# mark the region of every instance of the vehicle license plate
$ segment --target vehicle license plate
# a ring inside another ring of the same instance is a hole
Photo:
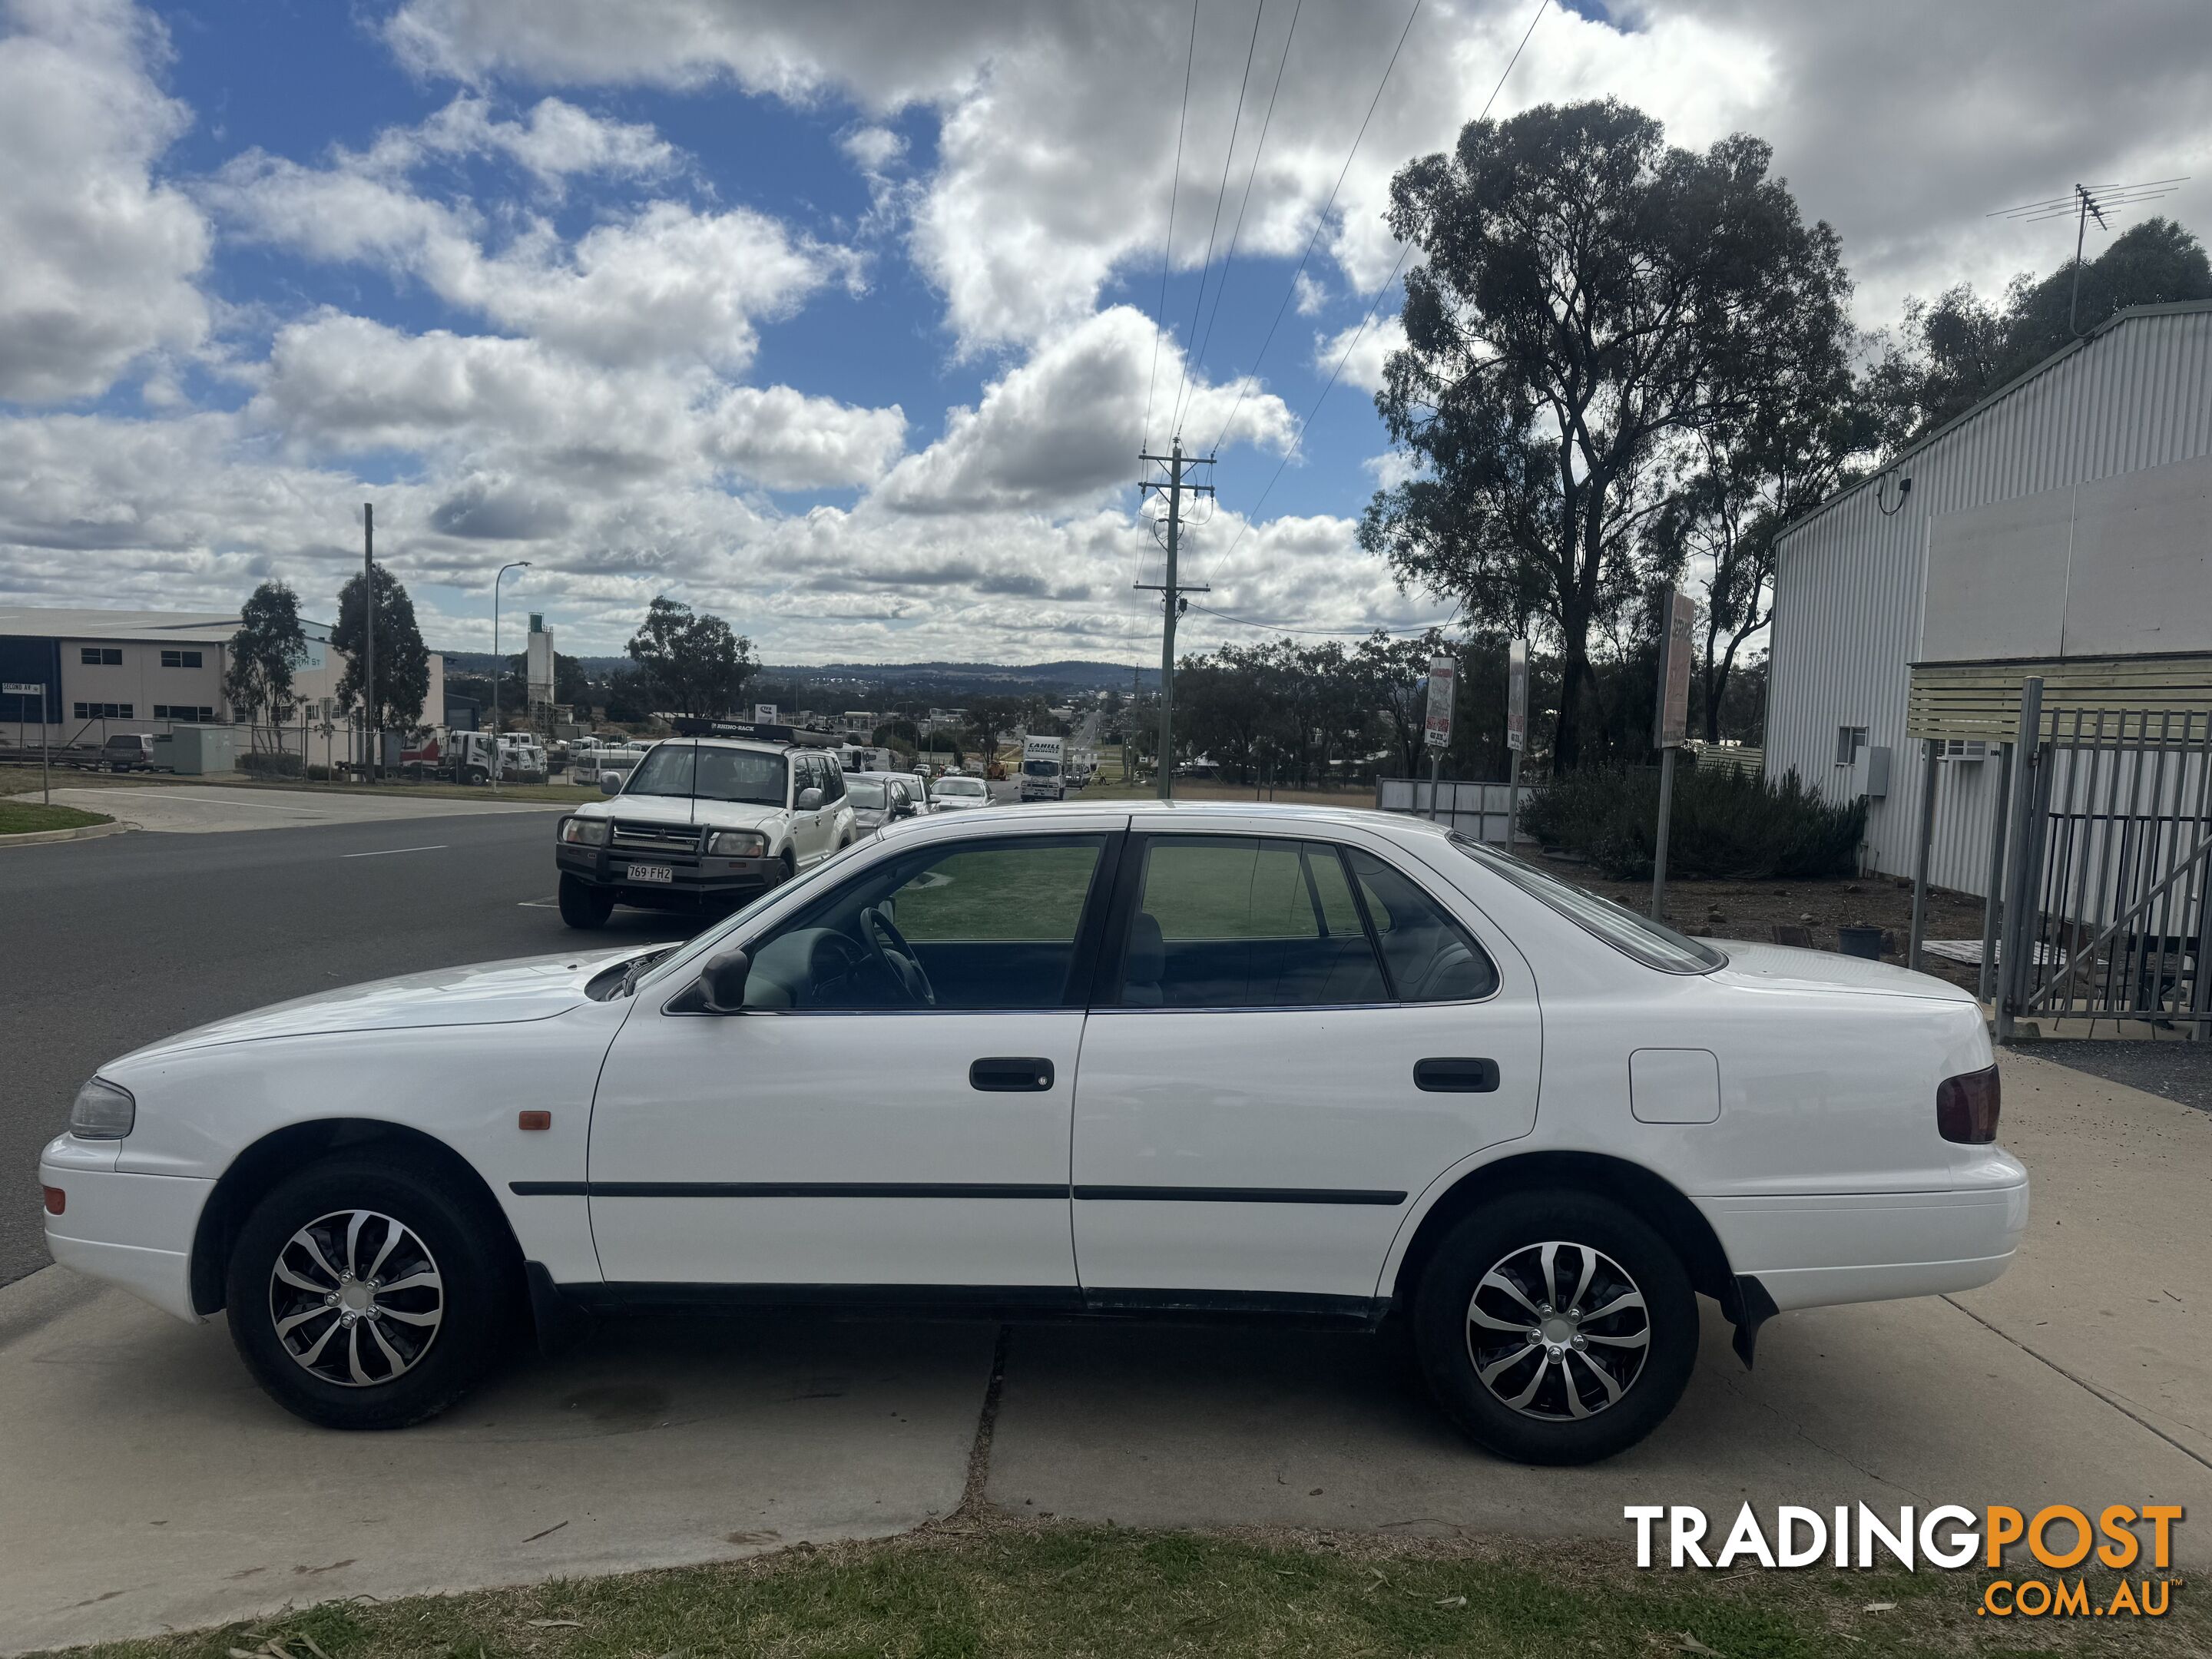
[[[672,884],[673,867],[669,865],[630,863],[627,868],[627,879],[632,883],[658,884]]]

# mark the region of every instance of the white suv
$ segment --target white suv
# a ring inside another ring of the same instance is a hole
[[[860,835],[836,759],[827,752],[758,741],[688,738],[655,744],[611,799],[586,804],[561,821],[556,831],[560,910],[568,926],[589,929],[603,925],[617,902],[657,909],[722,908],[745,902],[850,845]]]

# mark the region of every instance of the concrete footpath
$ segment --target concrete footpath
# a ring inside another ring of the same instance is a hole
[[[1629,1503],[1814,1504],[2182,1503],[2191,1516],[2175,1534],[2183,1565],[2212,1565],[2212,1243],[2201,1222],[2212,1180],[2212,1117],[2033,1058],[2006,1059],[2004,1138],[2035,1173],[2036,1209],[2021,1261],[1999,1285],[1963,1297],[1793,1314],[1765,1328],[1755,1373],[1738,1367],[1716,1317],[1686,1401],[1650,1442],[1595,1469],[1522,1469],[1473,1452],[1441,1424],[1389,1343],[1311,1334],[1108,1326],[1012,1330],[983,1494],[1014,1513],[1161,1525],[1295,1524],[1434,1534],[1498,1533],[1628,1539],[1620,1509]],[[0,1490],[38,1496],[0,1512],[0,1652],[206,1624],[334,1596],[459,1588],[730,1557],[799,1540],[895,1533],[959,1502],[993,1365],[994,1328],[781,1318],[713,1326],[662,1320],[615,1327],[560,1362],[522,1361],[445,1421],[393,1436],[318,1432],[278,1412],[246,1379],[220,1325],[193,1328],[52,1268],[0,1292]]]
[[[197,834],[406,819],[468,817],[519,812],[552,812],[566,809],[544,802],[501,801],[487,793],[482,801],[425,797],[396,786],[388,795],[267,788],[118,784],[112,786],[54,788],[54,804],[108,814],[146,831]]]

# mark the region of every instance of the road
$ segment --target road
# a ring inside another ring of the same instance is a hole
[[[211,1019],[328,987],[458,963],[558,951],[575,939],[552,908],[551,811],[523,811],[216,833],[135,833],[79,842],[0,848],[0,961],[8,975],[5,1086],[0,1092],[0,1169],[10,1175],[0,1207],[0,1285],[21,1278],[48,1262],[36,1202],[24,1200],[39,1148],[64,1127],[74,1091],[100,1063],[147,1042]],[[621,909],[601,937],[607,942],[680,937],[684,919]],[[283,802],[276,794],[254,792],[252,803]]]

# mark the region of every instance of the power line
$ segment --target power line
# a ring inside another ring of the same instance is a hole
[[[1236,105],[1222,173],[1194,307],[1192,335],[1186,341],[1182,374],[1171,414],[1171,431],[1180,434],[1185,392],[1188,386],[1192,358],[1189,348],[1196,337],[1204,303],[1205,290],[1223,207],[1225,204],[1225,187],[1233,160],[1234,147],[1241,127],[1241,113],[1256,48],[1257,39],[1264,13],[1265,0],[1259,0]]]
[[[1275,124],[1275,100],[1283,91],[1283,72],[1291,66],[1291,42],[1298,38],[1298,14],[1305,9],[1306,0],[1299,0],[1291,9],[1291,26],[1283,34],[1283,55],[1275,60],[1275,85],[1267,92],[1267,112],[1260,119],[1260,142],[1252,147],[1252,166],[1244,176],[1244,197],[1237,204],[1237,228],[1229,233],[1229,252],[1221,256],[1221,280],[1213,285],[1213,309],[1206,313],[1206,331],[1200,335],[1194,356],[1201,362],[1205,362],[1206,343],[1213,338],[1213,325],[1221,316],[1221,296],[1229,291],[1229,268],[1237,259],[1237,245],[1244,236],[1244,215],[1252,204],[1252,185],[1260,177],[1260,157],[1267,149],[1267,130]]]
[[[1298,448],[1311,422],[1339,379],[1351,355],[1374,319],[1382,301],[1395,283],[1414,245],[1411,240],[1403,245],[1394,265],[1340,355],[1325,386],[1297,428],[1297,432],[1261,495],[1245,517],[1237,536],[1212,562],[1207,574],[1208,582],[1250,530],[1259,510]],[[1476,120],[1486,118],[1551,0],[1539,0],[1527,28]]]
[[[1243,377],[1236,400],[1208,453],[1217,453],[1256,375],[1257,369],[1296,293],[1298,277],[1304,271],[1319,237],[1328,223],[1328,216],[1370,122],[1424,1],[1416,0],[1348,153],[1334,185],[1322,208],[1283,299],[1248,373]]]
[[[1193,12],[1174,168],[1171,176],[1170,209],[1164,251],[1160,295],[1155,315],[1155,337],[1140,450],[1149,449],[1149,422],[1156,386],[1158,356],[1169,279],[1182,151],[1187,118],[1200,0],[1193,0]]]

